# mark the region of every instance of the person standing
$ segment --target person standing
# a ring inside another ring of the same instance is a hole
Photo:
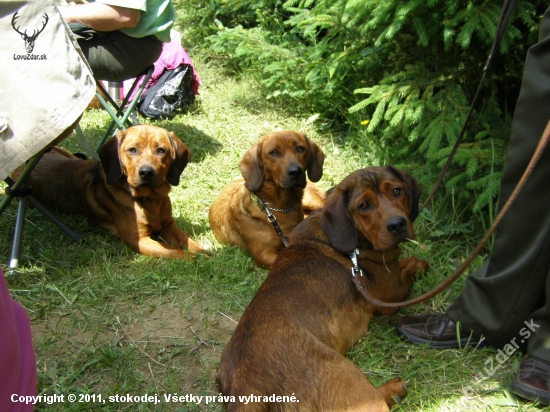
[[[545,404],[550,404],[550,151],[546,149],[527,182],[496,230],[493,249],[487,262],[467,278],[462,293],[445,313],[413,316],[405,316],[399,320],[396,329],[398,335],[406,341],[414,344],[425,344],[433,348],[453,348],[467,344],[472,345],[485,344],[499,348],[514,341],[526,354],[509,389],[518,396]],[[550,8],[545,12],[541,23],[538,42],[529,49],[525,64],[520,92],[513,119],[512,128],[500,189],[499,208],[503,205],[518,182],[531,158],[550,117]],[[519,333],[527,328],[530,333]]]

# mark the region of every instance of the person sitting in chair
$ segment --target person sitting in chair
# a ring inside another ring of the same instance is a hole
[[[143,72],[158,59],[162,51],[162,43],[170,41],[170,30],[174,24],[175,11],[171,0],[98,0],[91,3],[79,4],[71,3],[67,6],[60,8],[61,14],[75,35],[80,46],[93,72],[95,78],[114,82],[126,80],[137,76]]]

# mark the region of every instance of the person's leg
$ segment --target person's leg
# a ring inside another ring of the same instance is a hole
[[[526,184],[501,222],[496,232],[494,245],[487,265],[468,277],[461,295],[447,311],[447,315],[454,321],[460,321],[465,328],[486,336],[487,343],[496,346],[502,346],[518,335],[532,314],[545,304],[545,288],[550,262],[550,150],[547,148]],[[500,189],[500,206],[506,201],[522,175],[550,118],[550,9],[548,9],[542,22],[538,43],[529,50],[525,65],[522,84],[514,115],[511,136]],[[545,322],[550,332],[549,317]]]
[[[463,292],[447,311],[447,317],[416,319],[409,317],[402,318],[397,327],[398,333],[407,340],[412,341],[419,336],[431,340],[456,340],[454,324],[447,319],[460,323],[463,329],[468,332],[472,330],[476,336],[483,334],[489,344],[501,347],[515,337],[536,312],[550,300],[546,298],[545,289],[550,261],[550,150],[547,149],[524,188],[500,224],[495,235],[495,242],[488,263],[467,278]],[[500,191],[500,204],[506,201],[526,167],[550,117],[550,33],[550,9],[548,9],[542,21],[538,44],[530,48],[525,65],[522,85],[514,116],[510,141]],[[538,317],[542,329],[550,330],[548,318]],[[540,314],[546,317],[548,312],[544,311]]]
[[[511,384],[510,388],[512,392],[524,398],[539,402],[543,404],[550,404],[550,327],[548,319],[550,319],[550,275],[550,270],[547,275],[545,289],[546,300],[544,305],[532,314],[526,325],[527,327],[522,330],[518,339],[523,342],[527,342],[527,354],[519,365],[517,374]]]
[[[531,335],[524,334],[525,341],[527,341],[527,352],[530,356],[550,363],[550,269],[547,269],[547,273],[545,289],[545,301],[544,305],[534,312],[527,321],[532,331]]]
[[[142,73],[158,59],[162,51],[162,42],[153,36],[142,38],[132,38],[118,31],[106,32],[99,32],[78,24],[70,24],[71,30],[75,33],[79,45],[92,70],[93,74],[96,79],[111,81],[123,81],[137,76]]]

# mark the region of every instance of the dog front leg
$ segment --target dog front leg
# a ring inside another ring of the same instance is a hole
[[[406,396],[407,392],[406,385],[403,379],[399,378],[395,378],[388,381],[382,385],[377,388],[378,392],[383,396],[388,406],[391,407],[397,403],[401,402],[402,399]]]
[[[422,275],[427,272],[428,266],[427,262],[413,257],[409,257],[403,259],[399,261],[401,272],[401,278],[410,285],[418,278]]]
[[[193,252],[180,249],[173,246],[169,243],[159,242],[147,236],[148,237],[141,237],[135,246],[130,244],[135,249],[140,253],[148,256],[152,256],[157,258],[182,259],[191,260],[197,255]]]
[[[174,247],[183,246],[183,248],[192,252],[200,252],[205,251],[195,242],[183,231],[178,227],[176,223],[172,220],[168,226],[167,226],[161,231],[160,236],[167,242],[173,245]]]
[[[265,268],[266,269],[270,269],[274,263],[281,249],[275,249],[267,247],[250,247],[249,250],[254,260],[254,264],[259,267]]]

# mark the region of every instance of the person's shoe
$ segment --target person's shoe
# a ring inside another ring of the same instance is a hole
[[[517,375],[510,385],[511,392],[523,398],[546,405],[550,405],[550,364],[544,361],[526,355],[518,367]]]
[[[482,346],[483,339],[461,332],[457,335],[457,325],[444,314],[431,314],[429,315],[405,316],[400,319],[396,326],[396,331],[399,336],[407,342],[415,344],[425,344],[433,348],[459,348],[467,345],[474,346]]]

